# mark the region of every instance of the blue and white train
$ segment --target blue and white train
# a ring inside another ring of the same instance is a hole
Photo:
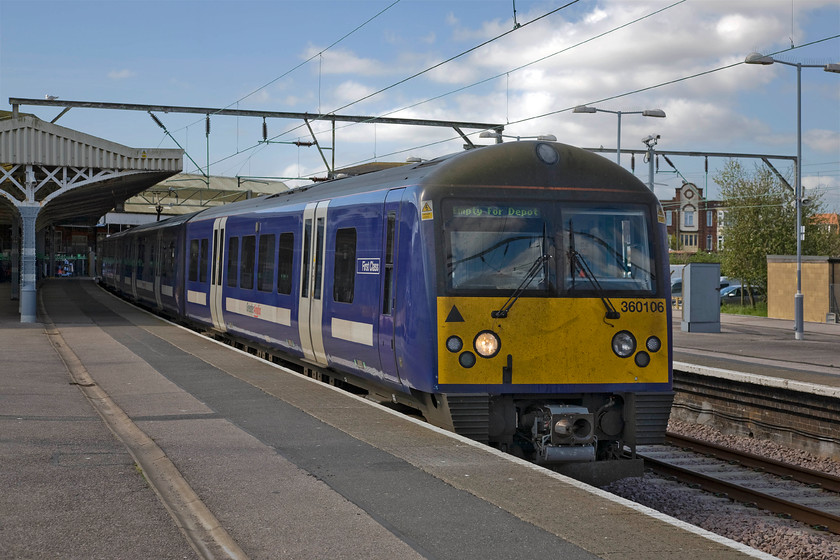
[[[635,176],[599,155],[559,143],[517,142],[493,145],[427,161],[308,186],[142,226],[109,237],[100,245],[101,279],[107,287],[151,309],[291,363],[311,375],[419,409],[430,422],[566,472],[601,481],[639,472],[641,462],[632,459],[637,444],[661,441],[671,405],[672,350],[667,243],[664,214],[655,196]]]

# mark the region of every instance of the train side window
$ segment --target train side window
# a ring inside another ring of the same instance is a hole
[[[354,298],[354,292],[356,253],[356,228],[344,228],[337,230],[336,239],[334,269],[334,290],[333,297],[335,302],[352,303]]]
[[[217,262],[216,254],[212,260],[212,268],[211,283],[218,286],[217,277],[217,266],[221,266]],[[219,240],[218,236],[219,232],[218,230],[214,229],[213,234],[213,241],[214,253],[218,253],[218,246]]]
[[[143,281],[144,271],[145,243],[141,237],[138,242],[136,269],[137,279]]]
[[[242,243],[242,251],[240,267],[240,288],[245,289],[254,289],[254,273],[255,261],[256,239],[254,235],[248,236],[243,236]]]
[[[317,218],[316,223],[316,238],[315,251],[316,249],[315,260],[314,282],[313,291],[313,299],[320,300],[321,296],[323,275],[322,273],[323,267],[323,254],[325,227],[324,222],[324,218]]]
[[[396,218],[396,212],[388,212],[387,216],[386,237],[386,248],[384,272],[384,285],[382,315],[390,315],[392,311],[394,255],[394,245]]]
[[[305,220],[303,246],[302,268],[301,297],[304,298],[309,298],[310,269],[312,224],[312,220],[310,219]]]
[[[127,243],[125,246],[123,260],[123,278],[130,278],[132,273],[131,270],[132,265],[131,260],[131,245]]]
[[[231,237],[229,240],[227,268],[227,285],[230,287],[237,287],[238,271],[239,245],[239,237]]]
[[[294,249],[294,234],[290,232],[280,234],[279,239],[277,289],[279,294],[291,294],[292,290],[293,251]]]
[[[259,239],[258,269],[257,284],[258,291],[272,292],[274,281],[274,260],[275,234],[269,234],[267,235],[261,235]]]
[[[150,262],[149,260],[151,271],[152,280],[156,274],[158,270],[157,251],[157,243],[152,242],[150,249]]]
[[[206,283],[208,279],[208,265],[209,267],[208,256],[209,255],[208,246],[209,244],[207,239],[201,239],[200,249],[199,280],[202,283]]]
[[[194,282],[198,281],[198,270],[199,248],[199,239],[194,239],[190,241],[190,256],[189,279],[190,282]]]

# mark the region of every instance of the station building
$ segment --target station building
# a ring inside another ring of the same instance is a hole
[[[665,214],[671,252],[691,254],[702,251],[709,252],[717,252],[723,247],[725,210],[720,201],[706,199],[702,188],[687,182],[676,190],[674,198],[661,201]]]

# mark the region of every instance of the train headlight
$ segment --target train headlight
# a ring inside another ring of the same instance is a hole
[[[627,331],[620,331],[613,336],[612,341],[612,348],[615,354],[622,358],[626,358],[630,356],[635,352],[636,346],[636,341],[633,335]]]
[[[657,336],[652,336],[647,339],[646,343],[646,347],[648,351],[652,352],[656,352],[660,350],[662,345],[661,341]]]
[[[474,341],[474,348],[479,355],[485,358],[492,358],[499,352],[500,346],[500,341],[498,336],[492,331],[481,331],[476,337]]]
[[[463,343],[460,337],[453,335],[448,338],[446,342],[446,346],[448,351],[455,353],[459,352],[463,348]]]
[[[476,362],[476,356],[471,352],[462,352],[459,357],[459,363],[462,367],[466,368],[470,368],[474,366]]]

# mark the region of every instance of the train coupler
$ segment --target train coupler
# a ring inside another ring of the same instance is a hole
[[[533,416],[532,438],[536,451],[536,463],[541,464],[551,464],[571,462],[586,462],[595,461],[597,443],[594,424],[594,416],[586,407],[566,405],[550,404],[540,406]]]

